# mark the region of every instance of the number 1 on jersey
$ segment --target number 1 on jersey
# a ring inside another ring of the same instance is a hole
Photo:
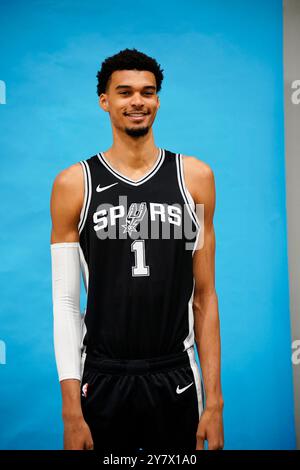
[[[132,276],[149,276],[150,270],[149,265],[148,267],[145,263],[145,240],[136,240],[132,242],[131,247],[131,251],[135,253],[135,266],[132,267]]]

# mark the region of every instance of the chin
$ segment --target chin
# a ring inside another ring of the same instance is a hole
[[[150,128],[147,126],[145,127],[136,127],[130,128],[126,127],[125,130],[126,134],[133,137],[140,137],[145,135],[149,132]]]

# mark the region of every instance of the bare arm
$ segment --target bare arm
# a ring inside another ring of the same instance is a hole
[[[216,449],[224,446],[222,413],[224,404],[222,395],[220,374],[221,364],[220,327],[217,296],[215,288],[215,234],[213,220],[215,205],[215,184],[213,172],[208,165],[188,156],[185,173],[188,186],[196,204],[204,204],[204,230],[199,239],[199,243],[193,258],[193,270],[195,282],[195,286],[193,306],[195,339],[198,351],[204,384],[206,399],[205,408],[200,421],[197,434],[198,449],[203,448],[203,440],[208,439],[209,449]]]
[[[81,165],[77,163],[59,173],[54,181],[52,190],[50,206],[52,225],[50,244],[66,242],[64,243],[79,242],[78,224],[84,196],[84,186]],[[62,413],[64,424],[64,449],[91,448],[91,437],[86,424],[83,418],[80,397],[80,381],[74,378],[60,381],[62,397]]]

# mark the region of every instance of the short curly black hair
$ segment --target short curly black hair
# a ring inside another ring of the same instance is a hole
[[[152,72],[155,76],[156,80],[156,92],[160,91],[163,78],[163,70],[154,58],[150,57],[134,48],[130,49],[127,48],[122,50],[116,54],[105,59],[101,66],[101,68],[97,74],[98,83],[97,84],[97,93],[99,97],[101,93],[106,93],[107,87],[109,85],[112,73],[118,70],[144,70]]]

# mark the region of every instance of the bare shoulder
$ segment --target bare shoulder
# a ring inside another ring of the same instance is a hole
[[[52,221],[52,242],[65,241],[72,241],[78,237],[77,228],[84,199],[84,180],[83,171],[80,163],[78,162],[64,169],[57,174],[54,180],[51,194],[50,209]]]
[[[74,189],[75,186],[79,187],[83,185],[83,178],[81,164],[78,162],[64,169],[57,174],[54,180],[53,185],[53,189],[56,189],[60,191],[67,191],[70,189]]]
[[[215,189],[215,180],[213,171],[209,164],[199,159],[194,156],[189,156],[183,155],[183,164],[184,176],[186,185],[194,200],[198,202],[204,202],[208,198],[210,193],[214,193]]]
[[[207,163],[202,160],[199,159],[194,156],[191,156],[183,155],[183,163],[184,167],[185,175],[187,175],[191,174],[198,178],[208,179],[213,177],[213,171],[211,167]]]

